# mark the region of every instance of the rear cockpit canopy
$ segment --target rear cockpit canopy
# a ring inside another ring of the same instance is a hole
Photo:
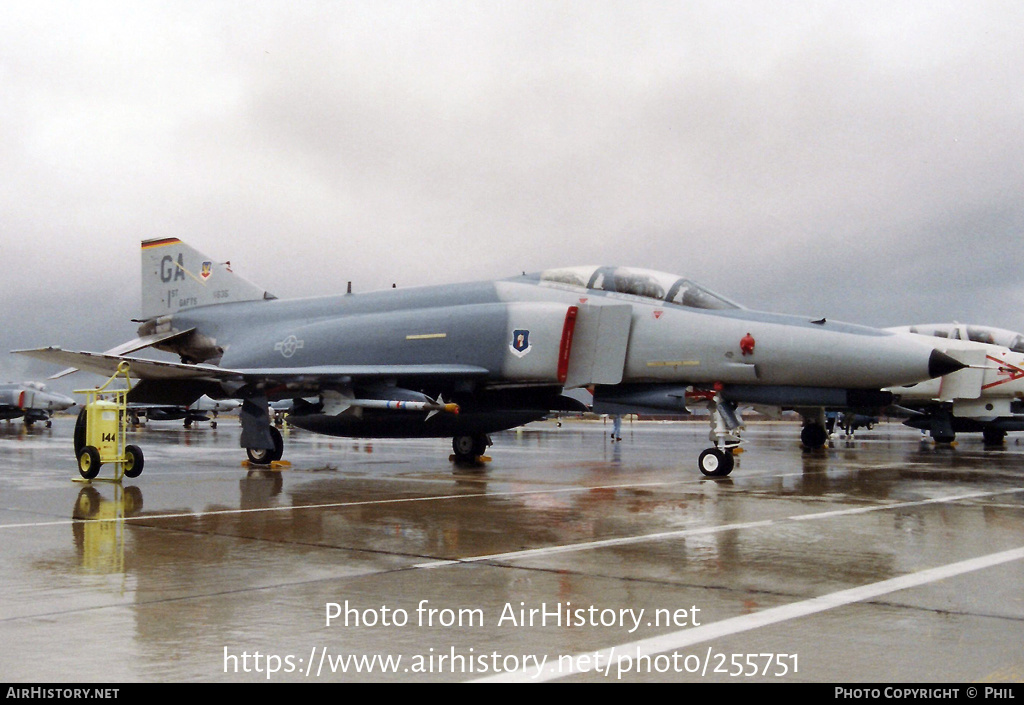
[[[687,279],[675,275],[657,271],[633,268],[602,266],[549,269],[535,276],[542,285],[577,288],[629,295],[695,308],[712,310],[739,309],[739,305]]]
[[[952,323],[950,324],[930,324],[910,326],[900,329],[913,333],[942,338],[966,340],[997,345],[1008,348],[1015,352],[1024,353],[1024,335],[1010,330],[987,326],[968,325]]]

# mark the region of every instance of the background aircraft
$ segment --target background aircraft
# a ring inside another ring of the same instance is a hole
[[[852,437],[855,433],[857,429],[863,427],[869,430],[875,425],[879,423],[880,419],[878,415],[865,414],[847,411],[841,412],[827,412],[826,417],[827,429],[830,435],[840,429],[846,437]]]
[[[54,412],[68,409],[76,404],[74,399],[54,392],[48,391],[44,385],[38,382],[0,384],[0,419],[13,419],[23,417],[26,427],[36,422],[44,422],[48,428],[51,424],[51,418]]]
[[[887,329],[896,332],[904,332],[945,339],[970,341],[998,345],[1007,348],[1016,353],[1024,353],[1024,334],[1006,329],[981,325],[955,323],[921,324]]]
[[[129,402],[128,411],[133,424],[139,424],[142,417],[154,421],[182,420],[185,428],[190,428],[193,423],[209,421],[212,414],[211,428],[216,428],[218,413],[237,410],[241,405],[241,401],[233,399],[226,399],[216,400],[204,395],[189,406],[176,405],[146,404],[135,402]]]
[[[1024,335],[1000,328],[954,323],[917,325],[891,329],[909,335],[919,335],[932,342],[940,350],[971,366],[936,379],[894,389],[898,415],[911,415],[904,423],[928,432],[936,442],[951,443],[959,432],[981,432],[986,444],[1001,444],[1009,431],[1024,431]]]
[[[268,402],[293,398],[290,424],[328,435],[367,437],[452,437],[456,460],[473,460],[485,451],[491,432],[519,426],[556,411],[582,411],[582,404],[563,395],[563,389],[593,386],[595,413],[684,408],[687,387],[692,385],[710,398],[713,446],[700,454],[699,467],[706,475],[727,475],[733,468],[737,403],[842,403],[887,399],[882,387],[913,383],[958,369],[963,365],[922,342],[889,332],[837,322],[748,310],[680,276],[638,269],[593,266],[558,269],[502,280],[281,301],[174,237],[142,242],[142,320],[137,339],[114,348],[122,352],[150,346],[179,355],[180,363],[124,357],[119,353],[76,352],[53,348],[19,351],[31,356],[108,375],[126,358],[136,379],[130,402],[189,405],[203,394],[242,399],[240,443],[254,464],[280,460],[284,445],[268,414]]]

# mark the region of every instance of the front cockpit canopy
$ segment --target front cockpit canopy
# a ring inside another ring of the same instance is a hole
[[[657,271],[633,268],[601,266],[563,268],[547,270],[537,275],[542,285],[579,288],[636,296],[694,308],[713,310],[738,309],[743,307],[687,279],[675,275]]]

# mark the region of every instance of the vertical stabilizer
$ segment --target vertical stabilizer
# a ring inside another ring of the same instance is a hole
[[[177,238],[161,238],[141,241],[141,257],[142,319],[149,319],[184,309],[213,304],[275,298],[262,288],[233,273],[228,262],[218,262],[191,247]]]

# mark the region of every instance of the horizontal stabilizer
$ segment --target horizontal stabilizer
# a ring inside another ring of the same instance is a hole
[[[108,350],[103,354],[119,356],[128,354],[169,340],[190,333],[195,329],[190,329],[182,331],[166,331],[136,338],[128,341]],[[57,379],[78,371],[78,367],[70,367],[50,376],[50,379]]]
[[[63,350],[57,346],[37,349],[17,350],[12,352],[48,362],[72,366],[77,369],[103,375],[111,375],[115,373],[120,363],[126,361],[130,364],[130,376],[139,379],[226,379],[233,376],[230,371],[210,365],[195,365],[134,358],[115,354]]]

